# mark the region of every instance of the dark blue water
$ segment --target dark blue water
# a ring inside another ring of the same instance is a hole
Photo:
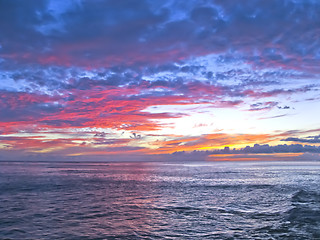
[[[176,164],[154,163],[106,163],[102,164],[84,163],[10,163],[0,162],[0,239],[320,239],[320,162],[314,162],[266,162],[244,163],[224,162]]]

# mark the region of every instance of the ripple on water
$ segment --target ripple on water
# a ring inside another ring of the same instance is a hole
[[[264,167],[267,163],[256,166],[238,163],[237,165],[216,163],[203,165],[138,164],[132,163],[123,166],[111,163],[102,167],[97,164],[76,166],[70,164],[66,166],[61,163],[54,166],[46,165],[32,165],[32,170],[25,165],[20,166],[16,164],[9,169],[10,163],[0,170],[0,239],[203,239],[320,239],[320,195],[317,184],[320,180],[319,174],[307,167],[297,171],[289,165],[282,164],[279,168],[275,165]]]

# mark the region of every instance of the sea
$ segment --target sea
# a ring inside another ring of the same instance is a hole
[[[0,239],[122,239],[276,239],[320,239],[320,162],[273,162],[116,162],[100,163],[24,162],[0,162]]]

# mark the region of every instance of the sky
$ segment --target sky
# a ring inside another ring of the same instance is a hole
[[[0,0],[0,160],[94,160],[118,161],[191,159],[196,160],[262,160],[285,159],[320,160],[320,2],[316,0],[207,0],[122,0]]]

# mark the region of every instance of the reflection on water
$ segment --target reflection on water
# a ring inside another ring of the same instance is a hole
[[[320,162],[300,163],[269,162],[257,163],[204,162],[200,163],[173,164],[167,163],[105,163],[101,164],[87,163],[1,163],[0,174],[0,239],[62,239],[225,239],[320,239],[320,192],[318,186],[320,178]]]

